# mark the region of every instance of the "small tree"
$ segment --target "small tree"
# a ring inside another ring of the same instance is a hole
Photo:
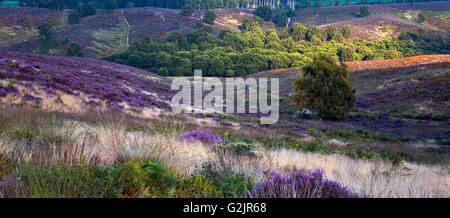
[[[83,57],[84,55],[83,50],[82,52],[82,47],[76,42],[74,42],[70,44],[67,49],[67,56]]]
[[[272,10],[269,6],[261,6],[257,8],[255,12],[255,15],[262,18],[266,21],[270,21],[272,18],[273,17]]]
[[[351,34],[351,29],[349,25],[346,25],[342,26],[340,31],[341,31],[343,37],[347,39],[350,38]]]
[[[203,20],[205,23],[213,25],[216,18],[216,17],[215,13],[211,11],[207,11],[205,14],[205,15],[203,19]]]
[[[51,30],[52,26],[50,24],[46,23],[42,24],[41,23],[38,27],[39,34],[41,35],[43,40],[46,41],[52,40],[51,39]]]
[[[192,6],[187,4],[185,5],[184,5],[181,11],[181,15],[187,17],[191,16],[193,14],[194,10]]]
[[[159,68],[159,69],[157,73],[158,75],[163,76],[168,76],[169,75],[168,70],[167,68],[163,67]]]
[[[78,24],[79,22],[80,16],[79,18],[79,13],[76,11],[73,12],[68,15],[68,23],[71,24]]]
[[[325,54],[321,54],[316,58],[314,62],[304,67],[302,77],[295,81],[295,86],[296,94],[291,95],[290,98],[296,105],[299,110],[306,108],[317,112],[322,119],[336,120],[344,118],[346,114],[350,111],[354,104],[355,100],[355,92],[349,80],[349,75],[347,71],[347,67],[344,63],[336,64],[334,60],[329,56]]]
[[[278,27],[286,27],[288,20],[288,19],[285,13],[277,13],[274,18],[273,21]]]
[[[104,4],[104,9],[108,11],[112,11],[118,8],[117,2],[114,0],[106,0]]]
[[[294,10],[290,8],[289,8],[286,14],[287,16],[293,18],[297,15],[296,10]]]
[[[370,15],[370,8],[367,6],[362,6],[359,11],[359,12],[362,17],[366,17]]]
[[[316,8],[320,8],[322,5],[320,0],[315,0],[314,8],[315,7]]]
[[[311,8],[312,6],[312,1],[310,0],[305,0],[304,4],[304,8]]]
[[[423,23],[426,19],[427,18],[425,14],[422,12],[418,14],[418,21],[419,23]]]

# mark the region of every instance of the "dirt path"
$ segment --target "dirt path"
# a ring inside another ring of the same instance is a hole
[[[123,10],[121,10],[117,13],[119,13],[118,17],[120,21],[122,30],[122,37],[121,44],[119,48],[119,51],[124,51],[128,48],[129,44],[129,34],[131,27],[124,15],[123,12]]]

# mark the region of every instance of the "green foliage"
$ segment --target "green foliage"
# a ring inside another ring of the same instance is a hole
[[[369,7],[367,6],[362,6],[361,8],[360,6],[359,13],[362,17],[366,17],[370,15],[371,12]]]
[[[346,39],[350,38],[351,34],[351,29],[349,25],[345,25],[341,27],[341,32],[343,37]]]
[[[214,25],[214,21],[216,18],[216,16],[214,12],[210,11],[206,11],[204,16],[203,21],[204,22],[208,24]]]
[[[184,5],[181,12],[181,15],[187,17],[191,16],[194,11],[193,7],[192,6],[187,4],[188,5]]]
[[[344,39],[350,37],[351,31],[349,26],[344,26],[339,30],[333,26],[329,26],[325,31],[316,26],[306,27],[299,23],[294,23],[288,27],[282,29],[281,34],[271,28],[264,32],[261,27],[262,19],[256,16],[252,18],[245,18],[240,26],[241,32],[233,32],[228,29],[223,29],[217,37],[213,35],[211,26],[197,23],[191,32],[184,35],[179,31],[171,31],[167,33],[164,41],[158,37],[144,37],[130,45],[126,51],[106,58],[106,60],[129,65],[152,72],[157,72],[162,67],[167,68],[169,76],[193,76],[193,69],[201,69],[206,76],[233,76],[242,76],[262,71],[301,66],[312,62],[318,52],[326,53],[337,60],[345,61],[368,60],[380,60],[435,53],[448,53],[448,47],[449,40],[432,34],[423,34],[423,30],[405,34],[411,35],[414,40],[363,40],[356,38],[350,41]]]
[[[418,15],[418,21],[419,23],[423,23],[426,19],[427,18],[425,14],[422,12],[421,11]]]
[[[118,8],[118,4],[117,3],[115,0],[105,0],[105,2],[103,8],[106,10],[110,11],[114,10]]]
[[[314,6],[315,8],[319,8],[322,7],[321,0],[315,0]]]
[[[91,16],[96,14],[96,10],[97,6],[96,2],[92,1],[85,4],[81,2],[76,6],[76,10],[78,13],[80,18]]]
[[[234,155],[253,156],[255,156],[254,148],[255,150],[255,148],[253,144],[239,143],[228,143],[230,144],[225,144],[217,145],[213,147],[213,150],[220,152],[224,152],[233,154]]]
[[[269,6],[259,6],[255,11],[255,15],[265,20],[266,21],[270,21],[272,18],[273,17],[272,10]]]
[[[303,76],[295,81],[295,86],[296,94],[292,95],[291,99],[296,105],[299,110],[301,110],[306,107],[315,111],[318,112],[321,118],[326,119],[336,120],[344,118],[346,113],[350,111],[355,101],[354,89],[348,79],[349,77],[346,65],[342,63],[338,66],[330,56],[322,54],[317,57],[313,63],[303,67]]]
[[[25,140],[32,141],[36,136],[36,134],[30,130],[28,129],[20,128],[16,128],[15,132],[14,133],[14,137],[19,140]]]
[[[312,1],[310,0],[305,0],[303,7],[306,8],[311,8],[312,6]]]
[[[40,24],[38,27],[39,34],[41,35],[43,40],[46,41],[50,41],[52,37],[51,34],[51,30],[52,26],[51,25],[47,23],[42,23],[44,24]]]
[[[288,19],[285,13],[277,13],[274,18],[273,21],[278,27],[286,27],[287,25]]]
[[[27,191],[31,197],[46,198],[75,198],[98,197],[116,197],[119,193],[119,188],[115,181],[111,180],[110,175],[101,168],[92,166],[82,165],[71,167],[59,167],[39,168],[32,166],[20,166],[15,172],[27,188]]]
[[[191,177],[187,177],[182,179],[177,187],[177,196],[185,198],[216,198],[221,196],[220,189],[221,189],[220,184],[216,184],[212,181],[204,176],[195,176]]]
[[[83,57],[84,55],[82,48],[77,42],[74,42],[70,44],[67,49],[67,56]]]
[[[79,22],[80,16],[79,18],[79,13],[76,11],[73,12],[69,14],[67,19],[69,24],[78,24]]]
[[[177,184],[177,179],[170,174],[162,165],[150,162],[149,163],[131,162],[120,164],[114,169],[110,169],[109,173],[113,178],[121,187],[123,191],[123,195],[127,197],[166,197],[170,194],[169,190]]]
[[[168,76],[169,74],[167,68],[163,67],[161,67],[157,72],[158,75],[164,76]]]

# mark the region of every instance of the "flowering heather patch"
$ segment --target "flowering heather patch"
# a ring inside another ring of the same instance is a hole
[[[416,56],[396,59],[384,60],[362,61],[358,61],[346,62],[349,68],[349,71],[357,71],[378,70],[390,68],[405,67],[437,63],[446,63],[450,62],[450,55],[425,55],[423,56]]]
[[[275,171],[267,171],[264,173],[270,177],[254,188],[249,194],[249,197],[260,198],[357,198],[359,196],[350,192],[348,188],[335,181],[324,178],[323,170],[317,169],[312,172],[301,170],[285,175]]]
[[[57,90],[78,96],[80,92],[88,95],[91,100],[94,99],[104,100],[110,107],[122,109],[121,103],[125,103],[135,108],[156,106],[164,108],[168,107],[166,103],[173,92],[170,89],[165,83],[166,79],[145,71],[130,67],[94,59],[82,58],[73,58],[53,56],[39,56],[6,51],[0,51],[0,79],[14,79],[20,81],[27,81],[36,83],[50,94]],[[18,93],[17,88],[8,86],[1,89],[1,93]],[[30,99],[37,100],[34,96],[24,96],[25,99]]]
[[[219,135],[214,134],[211,130],[206,130],[196,129],[198,130],[191,131],[180,136],[179,138],[180,140],[193,141],[199,141],[208,144],[216,144],[221,143],[227,141],[227,139],[225,138],[223,138]]]
[[[38,25],[42,23],[50,23],[53,25],[58,25],[61,21],[60,17],[62,13],[62,11],[53,10],[45,8],[4,8],[0,9],[1,13],[0,14],[0,24],[3,26],[15,25],[26,26],[32,26],[37,28]]]
[[[5,86],[7,87],[0,88],[0,97],[4,97],[9,93],[17,94],[19,93],[18,89],[14,86]]]
[[[43,98],[32,96],[34,95],[28,94],[24,94],[26,95],[22,96],[22,99],[28,101],[41,101],[42,99]]]

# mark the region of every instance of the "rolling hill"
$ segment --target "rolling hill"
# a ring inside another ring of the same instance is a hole
[[[173,30],[179,30],[183,33],[189,33],[196,23],[201,21],[201,14],[197,11],[191,16],[186,18],[179,15],[180,11],[176,9],[154,8],[145,8],[134,8],[117,10],[113,13],[98,9],[96,15],[80,19],[80,24],[67,25],[67,17],[71,10],[58,11],[38,8],[2,8],[0,15],[0,48],[22,52],[29,52],[41,54],[49,54],[64,55],[66,47],[73,42],[77,42],[82,46],[86,57],[104,57],[116,52],[122,52],[129,44],[146,36],[158,35],[162,36],[166,33]],[[448,20],[448,4],[444,2],[417,2],[413,8],[410,4],[399,4],[369,5],[372,12],[371,16],[364,18],[359,17],[357,12],[360,6],[356,5],[348,6],[324,7],[317,9],[298,9],[296,17],[291,21],[300,22],[309,25],[320,25],[322,29],[331,24],[339,26],[350,25],[353,33],[352,38],[358,37],[364,39],[382,39],[395,37],[402,31],[414,31],[417,27],[421,26],[430,31],[438,32],[445,35],[449,35],[447,26],[440,22]],[[239,31],[239,26],[245,17],[253,17],[254,11],[249,9],[214,9],[217,16],[213,30],[216,35],[224,28],[228,28],[234,31]],[[37,26],[42,23],[49,23],[53,25],[53,45],[43,45],[37,31]],[[430,14],[425,24],[418,24],[416,20],[417,11],[424,11]],[[267,22],[263,25],[263,29],[276,28],[272,22]]]

